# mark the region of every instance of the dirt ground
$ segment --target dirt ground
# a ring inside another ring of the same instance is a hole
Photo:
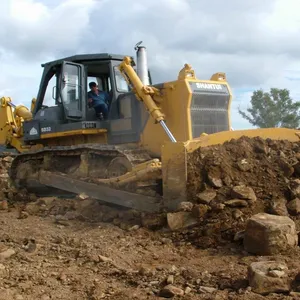
[[[291,279],[300,271],[300,253],[296,250],[288,255],[272,257],[261,257],[253,256],[245,252],[242,245],[238,243],[229,243],[225,246],[202,250],[188,242],[184,235],[179,239],[177,234],[164,229],[154,231],[124,222],[123,226],[102,222],[75,219],[74,213],[86,212],[87,205],[81,200],[60,200],[61,204],[56,200],[46,198],[42,200],[43,204],[36,202],[28,207],[28,212],[18,208],[1,211],[0,216],[1,223],[0,252],[9,253],[5,258],[0,255],[0,299],[31,299],[62,299],[66,300],[77,299],[162,299],[160,291],[169,282],[186,293],[182,296],[176,296],[172,299],[298,299],[295,295],[270,294],[264,297],[251,292],[247,278],[247,267],[251,262],[271,259],[286,262],[289,268],[289,275]],[[72,202],[78,203],[76,210],[71,209]],[[59,214],[64,210],[71,212],[64,215]],[[89,207],[94,205],[91,201]]]

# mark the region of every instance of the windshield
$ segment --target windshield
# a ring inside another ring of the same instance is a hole
[[[115,78],[116,82],[116,87],[118,92],[129,92],[130,90],[129,86],[128,86],[127,82],[122,75],[117,66],[115,66],[114,69]]]

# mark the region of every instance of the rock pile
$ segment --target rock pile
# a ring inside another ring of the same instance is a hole
[[[192,204],[191,213],[197,219],[199,226],[194,230],[183,232],[186,238],[202,247],[212,246],[228,239],[232,240],[238,232],[244,230],[248,219],[255,214],[264,212],[275,215],[291,217],[296,223],[299,231],[297,216],[300,212],[300,142],[296,143],[285,141],[276,141],[243,137],[236,140],[232,140],[221,145],[204,148],[200,148],[189,154],[188,161],[188,197]]]
[[[7,199],[13,197],[13,195],[11,187],[9,183],[9,179],[8,170],[10,166],[12,161],[12,157],[8,156],[3,156],[5,157],[0,157],[0,208],[3,209],[7,209]]]

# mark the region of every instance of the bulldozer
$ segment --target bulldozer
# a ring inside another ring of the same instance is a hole
[[[74,55],[42,64],[43,70],[37,97],[32,100],[30,109],[22,105],[14,105],[10,97],[2,97],[0,109],[0,143],[17,151],[10,170],[10,178],[18,188],[25,188],[30,192],[40,195],[47,195],[55,193],[85,194],[90,197],[112,204],[145,212],[169,212],[176,211],[180,203],[189,200],[187,194],[187,183],[189,171],[187,165],[189,154],[198,148],[220,144],[242,136],[299,141],[299,130],[276,128],[240,130],[231,130],[231,104],[233,95],[225,73],[221,72],[214,73],[208,80],[199,80],[190,64],[185,64],[174,80],[152,85],[152,79],[148,64],[146,47],[139,43],[135,46],[136,60],[131,56],[103,53]],[[107,119],[98,118],[94,108],[89,106],[88,97],[88,86],[91,81],[97,82],[99,89],[106,92],[109,96]]]

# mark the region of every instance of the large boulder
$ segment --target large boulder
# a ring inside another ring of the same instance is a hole
[[[249,284],[253,292],[263,295],[266,295],[270,293],[275,293],[288,292],[290,289],[290,281],[287,273],[288,269],[286,264],[273,261],[262,261],[258,262],[253,262],[248,268],[248,276]]]
[[[273,215],[265,213],[260,213],[251,217],[248,221],[246,227],[244,239],[244,246],[245,250],[251,253],[259,255],[273,255],[278,254],[287,250],[297,247],[298,243],[298,237],[295,224],[293,220],[286,216],[281,216]]]

